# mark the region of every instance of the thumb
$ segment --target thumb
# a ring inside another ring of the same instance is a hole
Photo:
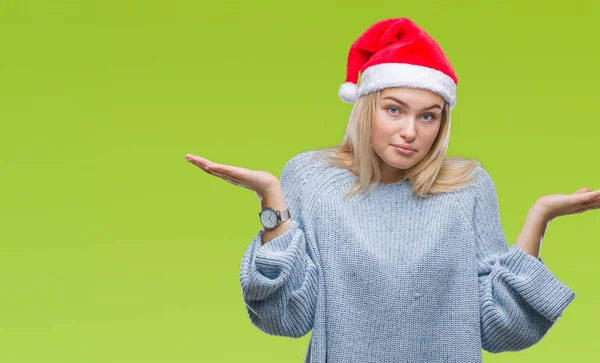
[[[591,189],[587,187],[580,189],[573,193],[574,194],[579,194],[589,192]]]

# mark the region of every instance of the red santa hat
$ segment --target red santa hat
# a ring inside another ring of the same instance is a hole
[[[456,87],[458,80],[450,64],[441,48],[435,40],[408,18],[393,18],[378,22],[367,29],[351,46],[348,57],[346,81],[340,87],[339,96],[345,103],[354,103],[358,97],[378,90],[390,87],[405,87],[427,89],[440,95],[449,103],[451,109],[456,105]],[[357,85],[359,70],[361,74],[360,85]]]

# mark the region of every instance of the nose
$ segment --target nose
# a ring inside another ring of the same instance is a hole
[[[415,122],[416,122],[414,117],[408,117],[404,118],[404,122],[401,123],[400,130],[400,135],[407,141],[411,141],[416,137]]]

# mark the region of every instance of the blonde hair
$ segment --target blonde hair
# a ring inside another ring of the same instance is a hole
[[[337,146],[317,150],[313,156],[324,160],[326,165],[331,165],[348,169],[358,176],[350,190],[346,192],[345,197],[360,193],[366,190],[371,182],[375,184],[367,191],[365,196],[371,193],[380,182],[380,160],[370,144],[371,127],[375,110],[380,107],[381,90],[359,97],[353,107],[342,142]],[[427,198],[439,193],[456,191],[468,187],[474,175],[475,168],[481,164],[479,160],[446,155],[449,140],[451,117],[448,103],[445,103],[442,113],[440,129],[437,136],[428,153],[421,161],[407,170],[402,181],[410,181],[414,193],[421,197]]]

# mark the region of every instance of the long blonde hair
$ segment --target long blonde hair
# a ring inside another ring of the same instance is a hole
[[[371,182],[375,184],[367,191],[365,196],[371,193],[380,182],[380,162],[370,143],[372,125],[374,112],[380,105],[381,90],[359,97],[353,106],[342,142],[336,146],[317,150],[313,157],[324,159],[325,165],[332,165],[348,169],[358,176],[350,190],[346,192],[345,197],[360,193],[366,190]],[[417,164],[406,170],[403,180],[407,180],[411,183],[413,191],[418,196],[427,198],[439,193],[457,191],[470,185],[475,168],[481,164],[479,160],[446,155],[449,139],[451,119],[449,105],[445,103],[442,113],[440,129],[436,138],[428,154]]]

